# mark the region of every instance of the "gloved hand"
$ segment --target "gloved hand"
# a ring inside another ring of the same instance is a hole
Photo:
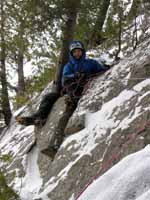
[[[76,72],[74,78],[77,79],[82,79],[86,77],[84,76],[86,76],[84,72]]]

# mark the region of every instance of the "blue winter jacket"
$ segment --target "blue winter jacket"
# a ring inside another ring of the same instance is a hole
[[[75,59],[70,53],[70,55],[69,62],[64,66],[62,80],[62,85],[64,85],[64,80],[68,78],[73,78],[77,72],[82,73],[84,73],[85,74],[87,78],[102,71],[107,71],[105,70],[109,69],[102,64],[99,64],[96,60],[90,59],[86,59],[86,53],[87,52],[83,51],[83,54],[81,58],[80,59],[80,60]]]

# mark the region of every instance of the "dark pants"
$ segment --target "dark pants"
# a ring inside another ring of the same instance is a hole
[[[31,116],[34,117],[36,117],[34,118],[38,117],[42,119],[46,119],[53,105],[59,97],[59,94],[57,93],[49,93],[45,95],[42,100],[39,107],[38,111]]]

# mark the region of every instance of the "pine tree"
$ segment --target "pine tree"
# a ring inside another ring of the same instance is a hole
[[[6,58],[6,49],[5,32],[5,22],[6,17],[4,8],[5,4],[4,0],[1,0],[0,3],[0,11],[1,19],[0,23],[1,27],[0,32],[1,41],[0,45],[1,49],[0,56],[0,79],[2,87],[1,92],[1,100],[2,108],[6,125],[8,125],[10,122],[12,114],[11,111],[9,99],[7,83],[6,70],[6,64],[5,66]]]
[[[92,29],[91,30],[89,41],[89,47],[93,47],[102,43],[104,39],[102,35],[103,27],[106,17],[108,9],[110,4],[110,0],[101,0],[100,2],[99,0],[98,10],[96,18],[94,22],[94,25]]]

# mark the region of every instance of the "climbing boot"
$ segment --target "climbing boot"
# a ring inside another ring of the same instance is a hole
[[[18,123],[25,126],[34,125],[44,125],[46,121],[46,119],[42,119],[38,117],[28,116],[23,117],[19,116],[18,116],[15,118]]]

